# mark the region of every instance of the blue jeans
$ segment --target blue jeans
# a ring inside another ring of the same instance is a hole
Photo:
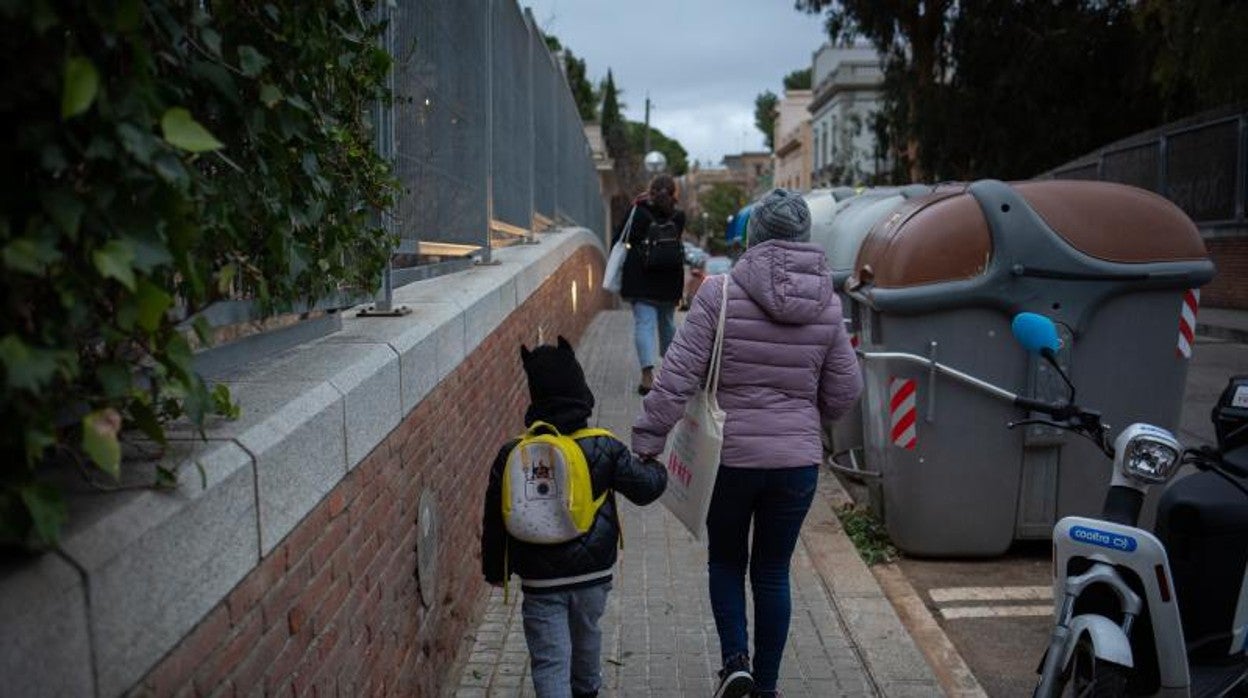
[[[817,483],[818,466],[812,465],[798,468],[773,469],[720,467],[707,519],[709,588],[711,603],[724,662],[735,656],[749,654],[744,578],[748,566],[754,602],[754,680],[758,691],[775,690],[791,617],[790,564],[803,521],[812,503]],[[753,541],[748,541],[753,522]]]
[[[522,609],[524,631],[531,658],[531,673],[537,698],[569,698],[573,695],[592,694],[601,689],[601,633],[599,621],[604,612],[611,583],[604,583],[575,590],[524,594]]]
[[[659,357],[665,353],[675,334],[675,304],[653,301],[638,301],[632,303],[634,319],[634,336],[637,353],[641,368],[654,367]],[[656,328],[657,329],[658,345],[656,354]]]

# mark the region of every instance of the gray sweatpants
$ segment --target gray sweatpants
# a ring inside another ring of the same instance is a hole
[[[532,680],[538,698],[570,698],[574,695],[595,694],[601,687],[601,633],[599,622],[604,612],[611,583],[603,583],[575,590],[524,594],[522,612],[525,635],[531,659]]]

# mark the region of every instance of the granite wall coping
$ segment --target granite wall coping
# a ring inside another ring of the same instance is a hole
[[[69,493],[73,518],[59,550],[28,561],[0,563],[0,674],[17,680],[0,683],[0,696],[119,695],[127,691],[208,614],[401,420],[576,251],[588,244],[603,253],[601,240],[587,229],[573,228],[536,236],[539,243],[495,250],[497,263],[411,284],[395,291],[395,302],[413,310],[405,317],[358,317],[355,311],[344,312],[342,331],[222,375],[243,412],[239,420],[212,420],[202,436],[184,427],[170,428],[170,444],[158,460],[132,460],[124,467],[127,482],[149,481],[157,464],[175,471],[178,485],[169,492],[144,488],[105,493],[85,488]],[[586,269],[585,289],[598,283]]]

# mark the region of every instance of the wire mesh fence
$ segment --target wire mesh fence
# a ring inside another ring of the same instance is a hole
[[[393,260],[395,285],[430,274],[414,272],[415,267],[474,257],[489,261],[491,249],[530,237],[533,231],[550,222],[579,225],[601,234],[604,217],[599,181],[582,122],[558,59],[551,53],[530,12],[521,10],[516,0],[411,0],[389,5],[382,15],[391,25],[388,44],[394,60],[393,104],[377,120],[379,127],[392,129],[392,142],[379,138],[379,147],[387,147],[404,189],[391,219],[401,241]]]
[[[1097,179],[1123,183],[1151,190],[1171,199],[1202,227],[1242,229],[1248,224],[1248,112],[1241,111],[1173,125],[1108,147],[1093,155],[1067,164],[1052,171],[1049,176],[1061,179]]]

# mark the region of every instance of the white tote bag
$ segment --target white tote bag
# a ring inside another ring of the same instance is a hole
[[[720,463],[725,415],[718,405],[717,392],[723,348],[725,319],[728,299],[728,275],[724,274],[723,296],[706,384],[692,396],[686,406],[685,413],[669,435],[667,453],[664,460],[668,470],[668,484],[661,501],[689,530],[697,541],[705,540],[707,516]]]
[[[615,293],[619,293],[622,287],[623,273],[623,267],[628,252],[632,223],[636,208],[632,208],[626,222],[619,240],[613,245],[607,260],[603,277],[602,285],[605,290]]]

